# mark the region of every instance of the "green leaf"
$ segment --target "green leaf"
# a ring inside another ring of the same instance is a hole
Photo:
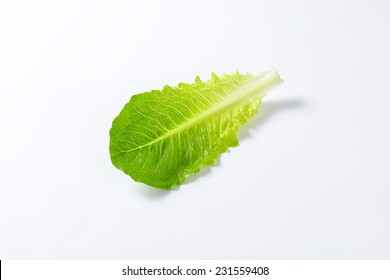
[[[239,126],[245,124],[257,111],[262,99],[269,90],[281,82],[278,72],[272,70],[257,76],[249,74],[244,75],[237,73],[229,75],[224,73],[221,78],[213,73],[211,79],[203,83],[198,76],[193,84],[179,83],[177,87],[166,86],[161,90],[156,90],[134,95],[114,120],[110,132],[110,153],[112,162],[116,167],[132,177],[135,181],[145,183],[151,186],[163,189],[170,189],[174,186],[182,183],[190,174],[199,172],[201,165],[214,165],[220,154],[224,152],[230,147],[238,146],[236,132]]]

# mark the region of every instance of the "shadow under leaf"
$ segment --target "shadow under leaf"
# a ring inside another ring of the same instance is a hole
[[[276,101],[264,102],[260,105],[259,110],[249,121],[248,123],[238,129],[237,133],[237,137],[239,141],[250,137],[250,131],[258,129],[262,124],[278,112],[283,110],[290,109],[296,109],[305,105],[301,100],[291,99],[293,100],[281,101]],[[166,197],[172,191],[163,190],[151,187],[147,187],[140,183],[139,185],[138,191],[144,195],[149,197],[158,199],[159,198]],[[200,168],[200,172],[190,175],[183,185],[191,183],[201,177],[203,177],[211,173],[213,168],[221,165],[219,157],[216,164],[212,166],[203,166]],[[180,185],[177,187],[172,190],[176,191],[180,189]],[[228,149],[225,153],[229,153]]]
[[[249,122],[238,129],[237,133],[237,137],[239,141],[250,137],[250,131],[255,130],[259,127],[273,115],[279,111],[287,109],[296,109],[301,107],[305,104],[301,100],[293,99],[292,100],[282,101],[278,101],[264,102],[260,105],[259,110],[249,121]],[[212,166],[200,166],[200,172],[190,175],[183,185],[191,183],[199,178],[211,173],[214,168],[221,165],[220,158],[219,157],[216,164]],[[225,154],[230,152],[229,148],[225,153]]]
[[[294,109],[300,108],[304,106],[304,104],[301,100],[295,99],[283,101],[278,101],[262,102],[257,113],[248,121],[248,123],[239,128],[237,132],[237,136],[238,140],[241,140],[250,137],[250,130],[255,130],[259,127],[276,113],[283,110]]]

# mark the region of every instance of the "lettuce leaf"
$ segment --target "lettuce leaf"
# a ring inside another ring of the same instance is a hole
[[[238,127],[246,123],[257,111],[262,99],[269,90],[281,82],[278,71],[272,70],[259,75],[233,73],[223,75],[219,77],[213,73],[211,79],[203,83],[198,76],[193,84],[179,83],[177,87],[171,87],[167,85],[161,90],[156,90],[134,95],[114,120],[110,132],[110,154],[112,163],[119,169],[129,175],[137,182],[142,182],[151,186],[167,190],[182,183],[190,174],[199,172],[201,165],[214,165],[220,154],[224,152],[230,147],[234,147],[239,145],[236,135]]]

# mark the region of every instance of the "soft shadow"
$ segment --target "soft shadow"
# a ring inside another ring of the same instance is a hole
[[[279,111],[290,109],[295,109],[300,108],[306,106],[301,100],[295,99],[283,101],[275,101],[263,102],[260,106],[259,110],[248,122],[248,123],[238,129],[237,134],[237,138],[240,140],[245,139],[250,137],[250,131],[258,129],[258,128],[272,116]]]
[[[251,137],[250,132],[257,129],[266,121],[273,115],[279,111],[290,109],[295,109],[299,108],[304,107],[304,103],[301,100],[293,99],[292,100],[280,101],[275,101],[263,102],[260,107],[258,113],[253,116],[247,124],[240,128],[237,132],[237,138],[240,140],[245,139]],[[167,196],[173,192],[171,191],[176,191],[180,190],[180,185],[171,190],[164,190],[152,187],[147,186],[141,183],[135,183],[137,184],[136,188],[137,192],[144,196],[148,197],[152,199],[159,199]],[[201,177],[206,176],[211,173],[214,168],[221,166],[220,157],[219,157],[215,165],[211,166],[202,166],[199,172],[195,174],[191,174],[188,178],[182,185],[186,185],[191,183],[197,180]],[[228,153],[231,151],[229,150],[224,153]]]
[[[149,198],[154,199],[160,199],[160,198],[168,196],[171,192],[170,190],[166,190],[155,188],[156,187],[151,187],[145,184],[140,183],[136,183],[135,190],[142,195]]]
[[[295,99],[284,101],[279,101],[263,102],[260,106],[259,111],[251,118],[247,124],[239,128],[237,132],[237,138],[240,140],[245,139],[250,137],[250,131],[258,129],[259,127],[273,115],[279,111],[287,109],[294,109],[299,108],[304,106],[304,104],[301,100]],[[188,178],[183,184],[184,185],[191,183],[195,181],[201,177],[205,176],[212,172],[215,167],[219,167],[221,165],[220,158],[222,157],[219,157],[216,164],[212,166],[202,166],[200,172],[193,174],[191,174]],[[225,153],[225,154],[230,152],[229,148]]]

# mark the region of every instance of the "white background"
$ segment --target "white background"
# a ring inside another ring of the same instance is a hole
[[[16,259],[363,259],[390,258],[390,178],[390,109],[389,67],[390,63],[389,1],[243,1],[94,1],[90,0],[44,1],[0,1],[0,258]],[[212,70],[218,74],[235,71],[259,73],[273,67],[279,69],[285,83],[266,97],[258,115],[239,133],[241,146],[222,155],[219,165],[204,170],[175,191],[162,191],[135,182],[112,165],[108,154],[109,132],[112,121],[132,94],[192,80],[198,75],[207,80]]]

